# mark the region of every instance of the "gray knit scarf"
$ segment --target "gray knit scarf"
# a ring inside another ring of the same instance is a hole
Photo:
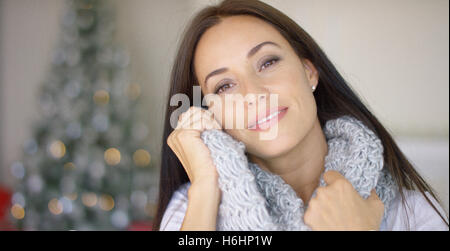
[[[294,190],[279,176],[263,170],[256,164],[249,162],[245,154],[245,146],[243,142],[237,141],[222,130],[207,130],[202,133],[201,137],[209,149],[219,175],[219,186],[222,192],[222,197],[219,208],[217,224],[217,230],[227,231],[276,230],[311,230],[303,221],[303,216],[307,206],[296,194]],[[324,130],[328,146],[328,153],[325,159],[325,171],[332,170],[338,171],[348,180],[364,199],[368,197],[373,187],[385,206],[385,217],[391,201],[396,196],[397,187],[393,179],[384,166],[383,157],[383,147],[380,139],[360,121],[350,116],[343,116],[336,119],[327,121]],[[320,186],[325,186],[322,173],[320,180]]]

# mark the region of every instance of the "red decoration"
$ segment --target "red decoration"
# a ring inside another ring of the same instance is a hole
[[[5,188],[1,187],[0,188],[0,221],[2,221],[7,213],[8,209],[10,207],[11,201],[10,203],[11,197],[11,192]]]
[[[11,192],[7,189],[3,187],[0,187],[0,230],[12,230],[13,228],[11,225],[8,220],[8,214],[11,204]]]

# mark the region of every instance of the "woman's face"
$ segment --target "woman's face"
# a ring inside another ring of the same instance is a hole
[[[301,61],[286,39],[271,25],[256,17],[240,15],[224,18],[221,23],[207,30],[201,38],[195,51],[194,64],[196,75],[204,95],[213,94],[222,101],[220,105],[213,104],[210,108],[226,132],[246,145],[246,151],[250,154],[263,158],[273,158],[281,155],[299,144],[312,128],[317,118],[316,105],[311,86],[317,86],[318,76],[316,69],[308,60]],[[260,134],[268,131],[267,124],[261,126],[264,130],[252,130],[256,121],[269,115],[278,107],[281,109],[288,108],[282,112],[279,120],[275,119],[277,127],[276,137],[269,140],[263,140]],[[237,103],[225,103],[226,95],[245,97],[259,97],[255,99],[248,99],[243,104],[243,111],[238,112]],[[277,94],[278,103],[271,103],[270,95]],[[225,121],[235,121],[232,128],[225,128]],[[236,121],[243,121],[243,127],[237,127]],[[262,44],[256,51],[252,49]],[[210,75],[213,71],[217,74]],[[265,112],[270,109],[270,113]]]

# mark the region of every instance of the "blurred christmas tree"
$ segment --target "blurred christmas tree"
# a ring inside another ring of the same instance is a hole
[[[114,31],[114,12],[108,1],[98,0],[67,0],[61,26],[61,38],[55,52],[48,76],[42,84],[39,101],[42,118],[33,127],[33,137],[24,143],[24,156],[22,160],[14,163],[11,167],[12,174],[17,178],[17,188],[12,197],[10,213],[18,229],[33,230],[99,230],[132,229],[133,222],[150,221],[154,211],[155,184],[152,184],[154,168],[150,166],[150,155],[145,146],[148,130],[145,124],[140,122],[135,111],[140,92],[140,86],[129,82],[127,72],[129,57],[124,49],[112,43]]]

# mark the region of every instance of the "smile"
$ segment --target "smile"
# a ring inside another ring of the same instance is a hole
[[[269,116],[260,119],[255,123],[253,123],[253,125],[248,127],[249,130],[256,131],[260,131],[265,130],[269,128],[274,124],[281,120],[287,112],[288,108],[286,107],[279,107],[277,108],[269,110],[271,111]],[[260,115],[259,118],[261,117]]]

